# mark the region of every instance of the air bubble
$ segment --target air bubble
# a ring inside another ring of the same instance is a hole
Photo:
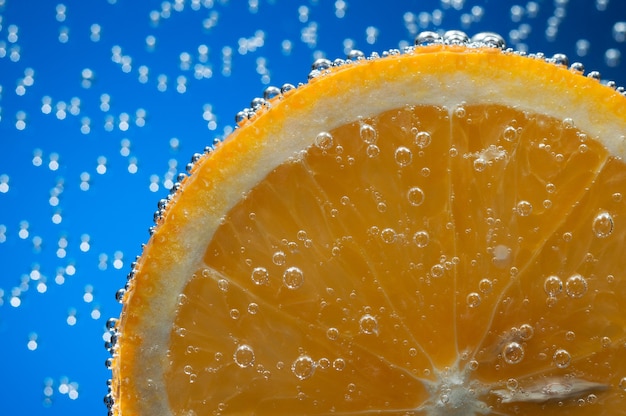
[[[493,288],[493,284],[491,280],[484,278],[479,281],[478,287],[480,292],[484,294],[487,294],[491,292]]]
[[[506,141],[510,142],[514,141],[517,137],[517,129],[512,126],[508,126],[504,129],[503,133],[503,137]]]
[[[320,132],[316,137],[314,142],[317,147],[323,150],[328,150],[333,146],[334,142],[333,137],[330,133],[326,132]]]
[[[380,151],[379,147],[374,144],[369,144],[366,149],[366,153],[369,158],[374,158],[378,156],[380,152]]]
[[[557,367],[562,369],[568,367],[571,361],[571,356],[569,352],[567,350],[563,349],[557,349],[554,354],[553,357],[553,361]]]
[[[346,364],[344,359],[342,358],[338,358],[334,360],[332,364],[333,368],[337,371],[341,371],[345,368]]]
[[[522,361],[524,357],[524,348],[519,343],[515,342],[510,342],[504,346],[502,353],[503,358],[506,363],[511,364],[516,364]]]
[[[578,274],[574,274],[567,279],[565,285],[565,289],[568,296],[572,298],[580,298],[586,293],[587,289],[587,281],[582,275]]]
[[[599,238],[605,238],[609,236],[612,232],[614,227],[613,217],[607,212],[600,212],[593,220],[592,225],[592,229],[595,236]]]
[[[284,252],[282,251],[278,251],[274,253],[272,257],[272,262],[276,265],[280,266],[285,264],[286,260],[286,256]]]
[[[363,124],[360,128],[360,136],[364,142],[369,144],[373,144],[376,142],[377,138],[377,133],[375,129],[371,125],[367,124]]]
[[[269,274],[266,268],[264,267],[257,267],[252,270],[251,277],[252,281],[257,285],[264,285],[268,284],[269,280]]]
[[[472,292],[467,295],[466,300],[467,305],[471,308],[475,308],[479,306],[482,300],[480,294],[479,294],[475,292]]]
[[[301,355],[292,363],[291,368],[292,372],[298,379],[303,380],[310,378],[314,373],[316,368],[316,364],[314,360],[310,356],[306,355]]]
[[[258,308],[259,308],[257,303],[252,302],[248,304],[247,310],[249,314],[254,315],[258,312]]]
[[[526,341],[530,340],[533,337],[534,333],[534,328],[529,324],[523,324],[519,327],[518,332],[521,339],[521,340]]]
[[[395,242],[396,240],[397,235],[395,230],[391,228],[384,228],[380,233],[381,238],[385,244],[391,244]]]
[[[398,165],[402,167],[405,167],[412,163],[412,153],[410,149],[406,147],[402,146],[399,146],[395,151],[395,160]]]
[[[364,314],[359,321],[359,326],[362,333],[367,334],[378,334],[378,323],[377,319],[373,316],[369,314]]]
[[[330,340],[335,340],[338,338],[339,334],[339,332],[337,328],[331,327],[327,329],[326,334],[327,338]]]
[[[419,131],[415,136],[415,143],[418,147],[423,149],[424,148],[428,147],[431,143],[431,134],[425,131]]]
[[[416,206],[421,206],[424,201],[425,197],[424,193],[421,188],[417,187],[413,187],[408,190],[407,195],[408,201],[411,205]]]
[[[228,292],[229,288],[229,282],[225,279],[219,279],[217,282],[218,287],[220,291],[224,292]]]
[[[512,391],[516,391],[519,385],[519,384],[518,380],[514,378],[511,378],[507,380],[506,385],[508,389]]]
[[[526,217],[530,215],[532,211],[532,205],[529,201],[522,200],[517,203],[516,207],[516,211],[518,215],[522,217]]]
[[[319,359],[317,365],[318,363],[319,368],[320,368],[323,370],[330,368],[331,364],[329,359],[325,357],[323,357]]]
[[[253,349],[249,345],[243,344],[237,347],[233,355],[233,358],[235,362],[239,367],[244,368],[250,367],[254,364],[255,358]]]
[[[445,270],[443,266],[439,264],[438,264],[431,266],[431,276],[437,278],[442,277],[444,274]]]
[[[478,172],[481,172],[485,170],[488,164],[488,162],[484,159],[485,158],[479,157],[474,160],[473,165],[474,170]]]
[[[423,248],[427,246],[429,242],[429,235],[427,231],[421,230],[422,231],[417,231],[413,236],[413,240],[416,245],[420,248]]]
[[[295,267],[290,267],[284,272],[283,277],[283,282],[287,288],[293,290],[297,289],[301,287],[304,281],[304,274],[299,268],[294,266]]]
[[[563,283],[558,276],[553,275],[548,277],[544,280],[544,289],[547,295],[551,297],[555,297],[561,293],[563,289]]]
[[[621,390],[626,391],[626,377],[622,377],[619,382],[618,385],[618,386]]]

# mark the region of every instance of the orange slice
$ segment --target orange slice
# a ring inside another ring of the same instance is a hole
[[[446,415],[623,414],[626,407],[626,255],[626,167],[622,161],[626,128],[626,99],[616,90],[564,66],[479,43],[449,41],[336,65],[321,62],[311,82],[267,101],[215,150],[196,159],[190,173],[159,211],[157,225],[126,287],[121,318],[116,324],[110,402],[113,415]]]

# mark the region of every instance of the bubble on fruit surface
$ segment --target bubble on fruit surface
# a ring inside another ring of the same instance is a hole
[[[320,132],[316,137],[314,141],[315,146],[316,146],[322,150],[328,150],[332,148],[334,144],[334,139],[330,132]]]
[[[220,291],[224,292],[228,292],[230,286],[228,280],[222,278],[217,281],[217,284]]]
[[[522,324],[518,329],[518,333],[521,340],[526,341],[530,340],[534,335],[534,329],[532,325],[528,324]]]
[[[479,306],[482,300],[482,299],[479,293],[475,292],[470,292],[466,297],[466,302],[469,308],[475,308]]]
[[[531,203],[529,201],[523,200],[517,203],[516,207],[516,211],[518,215],[522,217],[526,217],[530,215],[532,212],[533,207]]]
[[[572,298],[579,298],[583,296],[587,292],[588,286],[587,280],[583,276],[579,274],[573,274],[566,280],[565,285],[565,290],[568,296]]]
[[[378,323],[377,319],[373,316],[369,314],[364,314],[359,320],[360,331],[365,334],[378,334]]]
[[[316,367],[316,363],[310,356],[306,355],[301,355],[292,363],[291,368],[292,373],[300,380],[304,380],[310,378],[314,374]]]
[[[544,281],[544,290],[547,295],[551,297],[555,297],[561,293],[563,289],[563,282],[558,276],[552,275],[547,277]]]
[[[386,228],[380,231],[380,236],[383,242],[387,244],[391,244],[395,242],[396,242],[397,234],[395,230],[391,228]]]
[[[401,167],[405,167],[411,164],[413,156],[412,151],[408,148],[404,146],[400,146],[395,150],[394,157],[397,164]]]
[[[373,144],[369,144],[366,149],[366,153],[369,158],[373,158],[377,157],[380,153],[380,149],[377,145]]]
[[[440,264],[436,264],[431,267],[430,272],[431,276],[435,278],[439,278],[443,276],[445,272],[445,270],[444,266]]]
[[[507,364],[518,364],[523,360],[525,352],[523,346],[517,342],[508,342],[504,347],[502,351],[502,356],[504,360]]]
[[[407,195],[408,202],[413,206],[419,206],[423,204],[425,197],[424,191],[419,187],[413,187],[408,190]]]
[[[485,170],[488,164],[488,162],[484,159],[480,157],[479,157],[474,160],[473,165],[474,170],[478,172],[481,172]]]
[[[256,267],[252,270],[251,274],[251,278],[254,283],[254,284],[259,286],[268,284],[269,280],[269,273],[265,267]]]
[[[334,327],[327,328],[326,335],[329,340],[335,340],[339,337],[339,333],[338,329]]]
[[[554,352],[553,357],[553,361],[556,366],[561,369],[566,368],[570,365],[571,360],[571,356],[570,354],[567,350],[563,349],[558,349]]]
[[[605,238],[609,236],[613,232],[614,224],[613,216],[609,213],[604,211],[597,214],[594,218],[592,222],[592,230],[595,236],[599,238]]]
[[[253,302],[252,302],[248,304],[247,310],[249,314],[253,315],[257,314],[259,307],[257,303]]]
[[[287,268],[283,274],[283,282],[285,286],[289,289],[294,290],[300,288],[304,282],[304,274],[300,268],[293,266],[288,268]]]
[[[360,136],[363,141],[368,144],[373,144],[376,142],[377,138],[377,133],[374,127],[369,124],[364,123],[360,127],[360,131],[359,129]]]
[[[430,238],[428,232],[424,230],[420,230],[420,231],[415,232],[413,236],[413,241],[417,247],[422,248],[426,247],[428,245]]]
[[[253,349],[249,345],[245,344],[240,344],[236,349],[233,355],[233,360],[239,367],[243,368],[247,368],[253,366],[255,361],[255,357]]]
[[[276,265],[280,266],[285,264],[286,260],[286,256],[284,252],[282,251],[276,251],[272,256],[272,262]]]
[[[460,105],[456,107],[455,108],[453,112],[454,116],[458,118],[465,118],[467,114],[467,110],[461,105]]]
[[[519,383],[517,379],[513,378],[511,378],[507,380],[506,385],[509,390],[514,391],[519,387]]]
[[[487,294],[491,292],[493,288],[493,284],[491,280],[487,278],[484,278],[479,281],[478,287],[480,292],[484,294]]]
[[[341,371],[345,369],[346,365],[346,363],[344,359],[342,358],[337,358],[333,361],[332,365],[333,369],[334,369],[337,371]]]
[[[510,142],[514,141],[517,137],[517,130],[515,127],[511,126],[507,126],[503,131],[503,137],[506,141]]]
[[[414,141],[417,146],[422,149],[428,147],[431,143],[432,139],[430,133],[425,131],[420,131],[415,135],[415,139]]]

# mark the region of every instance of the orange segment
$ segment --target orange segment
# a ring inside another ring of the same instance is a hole
[[[626,99],[614,90],[560,66],[492,48],[438,45],[419,48],[404,54],[346,64],[277,99],[196,164],[169,203],[136,268],[125,295],[113,365],[113,414],[136,415],[425,414],[619,414],[626,403],[626,287],[624,273],[626,167],[621,160],[626,126]]]

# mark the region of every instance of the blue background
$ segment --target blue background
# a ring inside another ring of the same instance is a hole
[[[349,44],[368,53],[412,44],[416,31],[462,29],[471,34],[486,30],[502,33],[509,46],[550,55],[560,51],[622,85],[626,82],[623,62],[606,60],[606,52],[626,54],[626,1],[590,0],[515,2],[503,0],[388,0],[384,1],[284,0],[195,0],[173,1],[123,0],[0,0],[0,333],[3,377],[0,386],[0,415],[68,415],[107,414],[102,401],[110,374],[105,365],[106,320],[121,312],[114,296],[147,238],[158,199],[166,196],[177,172],[183,172],[192,154],[231,130],[236,112],[243,108],[268,85],[305,82],[312,61],[318,57],[344,57]],[[159,76],[168,79],[159,89]]]

